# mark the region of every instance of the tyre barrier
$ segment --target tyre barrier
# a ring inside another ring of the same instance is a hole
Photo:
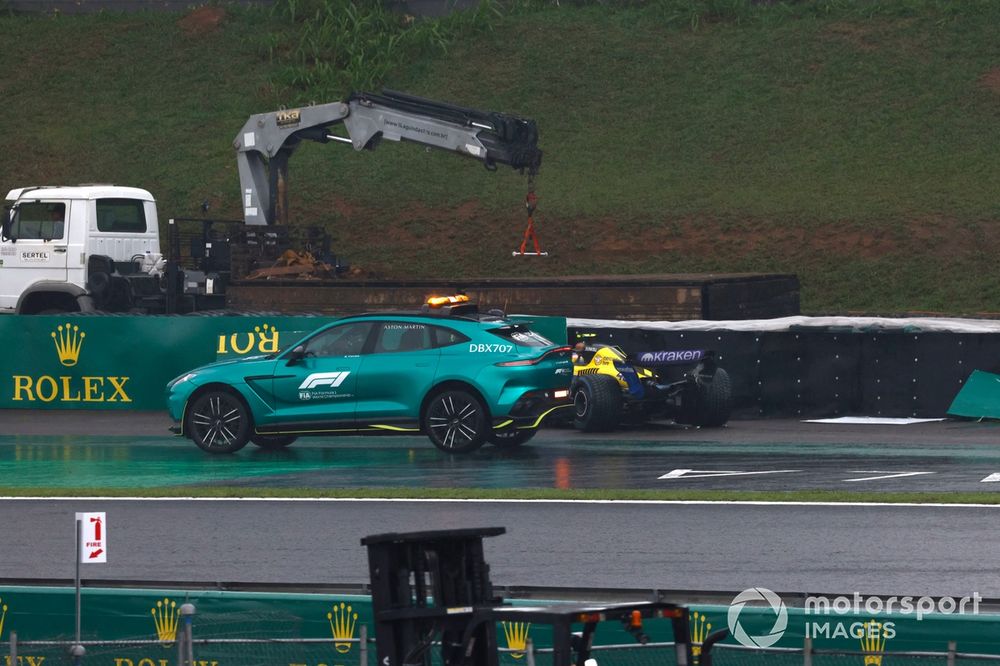
[[[916,330],[903,319],[897,328],[853,329],[849,327],[795,328],[784,330],[685,329],[682,324],[671,324],[669,328],[657,328],[657,323],[620,325],[624,322],[584,322],[568,320],[568,336],[570,343],[580,340],[617,345],[633,356],[668,350],[715,350],[717,365],[727,371],[731,384],[735,417],[777,417],[822,418],[856,414],[886,417],[944,417],[954,398],[974,370],[1000,371],[1000,326],[996,332]]]

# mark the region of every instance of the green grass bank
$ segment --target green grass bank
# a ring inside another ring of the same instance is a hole
[[[395,88],[439,100],[530,117],[538,121],[545,158],[537,184],[539,234],[551,257],[537,261],[511,258],[523,230],[526,178],[508,169],[490,173],[474,162],[387,141],[374,153],[355,153],[338,144],[303,146],[291,163],[291,209],[295,223],[328,225],[339,253],[374,277],[430,277],[612,273],[767,271],[799,274],[804,312],[1000,314],[1000,279],[993,246],[1000,240],[1000,174],[995,157],[1000,141],[1000,2],[829,0],[756,4],[746,0],[484,3],[477,11],[426,21],[388,13],[367,0],[278,0],[274,8],[253,10],[220,5],[192,14],[22,16],[0,10],[0,189],[47,183],[113,182],[145,187],[157,196],[162,216],[194,216],[205,199],[217,217],[239,217],[239,186],[232,141],[249,114],[341,98],[353,89]]]

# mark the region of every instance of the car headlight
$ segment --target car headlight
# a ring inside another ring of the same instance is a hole
[[[182,383],[190,380],[197,376],[197,373],[192,372],[178,377],[170,381],[167,386],[168,389],[172,389],[176,386]]]

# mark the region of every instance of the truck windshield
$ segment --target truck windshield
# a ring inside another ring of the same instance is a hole
[[[15,209],[13,221],[11,226],[10,237],[14,239],[37,239],[46,240],[63,239],[65,231],[65,204],[50,202],[23,202]]]

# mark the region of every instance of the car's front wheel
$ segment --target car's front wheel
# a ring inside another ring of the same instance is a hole
[[[247,444],[252,429],[251,416],[248,409],[240,398],[226,390],[211,390],[199,395],[190,406],[186,419],[186,432],[200,449],[216,454],[232,453],[242,448]]]
[[[424,430],[437,448],[449,453],[466,453],[477,449],[485,443],[490,427],[485,408],[477,397],[470,392],[460,389],[451,389],[435,394],[426,405],[422,421]]]
[[[249,438],[253,444],[264,449],[274,450],[289,446],[297,440],[297,436],[293,435],[278,435],[252,434]]]
[[[534,437],[537,432],[537,428],[518,429],[514,428],[509,428],[504,430],[491,432],[488,438],[491,443],[496,447],[504,450],[517,448]]]

